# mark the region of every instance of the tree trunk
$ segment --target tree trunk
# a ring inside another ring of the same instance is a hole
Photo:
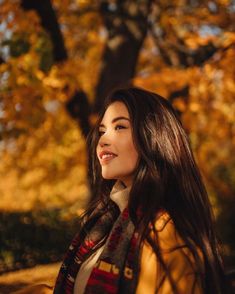
[[[147,33],[148,25],[148,18],[152,1],[150,0],[144,0],[140,1],[130,0],[123,1],[117,0],[113,6],[110,5],[109,1],[103,1],[100,10],[101,14],[102,14],[105,26],[108,32],[108,37],[106,46],[104,50],[100,74],[96,89],[96,96],[93,112],[98,113],[107,94],[114,88],[120,86],[125,86],[131,83],[131,80],[134,76],[139,53]]]

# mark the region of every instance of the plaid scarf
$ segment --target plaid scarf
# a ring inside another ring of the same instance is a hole
[[[72,294],[76,277],[79,270],[83,262],[99,247],[99,243],[106,237],[108,237],[103,250],[90,275],[85,289],[84,294],[113,294],[117,293],[128,294],[134,293],[136,288],[139,268],[138,264],[139,249],[138,234],[135,230],[134,226],[130,219],[129,215],[128,208],[124,209],[121,213],[117,214],[117,204],[111,203],[113,208],[109,210],[100,217],[83,241],[80,240],[79,233],[73,240],[66,255],[62,265],[55,285],[54,294]]]

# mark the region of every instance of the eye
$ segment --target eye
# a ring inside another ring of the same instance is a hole
[[[116,125],[115,128],[115,130],[124,129],[126,129],[126,127],[122,125]]]
[[[122,125],[116,125],[114,129],[116,130],[127,129],[127,127]],[[98,135],[100,138],[103,134],[104,136],[105,131],[103,130],[98,130]]]
[[[105,132],[100,130],[98,132],[98,136],[101,137]]]

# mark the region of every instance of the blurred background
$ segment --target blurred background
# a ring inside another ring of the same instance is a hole
[[[197,162],[202,172],[216,217],[216,226],[227,271],[231,272],[235,266],[235,111],[235,0],[202,1],[190,0],[137,0],[52,0],[0,0],[0,199],[0,272],[5,278],[0,281],[0,289],[5,287],[7,272],[20,270],[42,264],[53,264],[60,261],[76,229],[78,216],[83,211],[91,197],[87,172],[86,137],[95,120],[106,95],[113,87],[132,84],[154,91],[169,99],[177,110],[190,139]],[[24,285],[28,283],[18,279],[16,283]]]

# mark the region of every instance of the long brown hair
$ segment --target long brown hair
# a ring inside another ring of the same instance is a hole
[[[99,139],[98,127],[108,106],[117,100],[124,103],[129,111],[132,127],[134,142],[140,157],[139,163],[134,176],[132,188],[130,192],[129,205],[130,216],[133,222],[137,226],[141,236],[141,240],[147,240],[153,249],[166,271],[157,242],[157,236],[151,237],[149,230],[149,224],[154,224],[156,220],[156,215],[159,210],[163,209],[168,212],[173,221],[177,231],[194,257],[200,273],[200,277],[204,292],[208,294],[225,293],[223,289],[224,279],[222,264],[214,231],[213,216],[208,196],[190,146],[187,136],[175,111],[169,102],[160,95],[135,87],[114,90],[107,98],[96,125],[88,137],[88,144],[90,148],[90,175],[92,179],[93,187],[96,191],[96,198],[91,204],[83,218],[83,222],[92,224],[95,219],[93,212],[98,202],[108,209],[108,203],[109,195],[115,180],[104,180],[101,175],[101,168],[96,155],[96,149]],[[203,263],[199,256],[198,249],[203,254]],[[173,292],[177,292],[176,286],[172,285]],[[141,216],[136,213],[141,206]]]

